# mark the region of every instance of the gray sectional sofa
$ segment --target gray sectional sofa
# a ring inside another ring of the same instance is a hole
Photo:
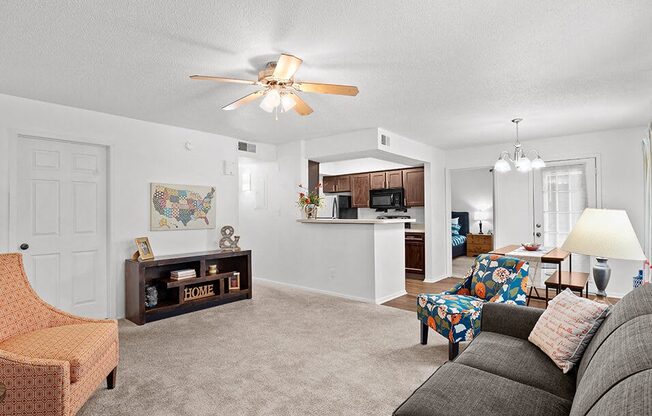
[[[562,415],[581,416],[652,415],[652,285],[646,285],[631,292],[616,304],[589,344],[578,367],[566,375],[537,347],[526,339],[543,311],[533,308],[495,303],[486,303],[483,308],[482,331],[454,361],[445,363],[393,413],[397,416],[523,415],[551,416]]]

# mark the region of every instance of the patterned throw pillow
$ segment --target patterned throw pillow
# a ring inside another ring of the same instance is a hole
[[[459,232],[461,228],[461,225],[456,224],[452,224],[451,227],[452,236],[453,235],[459,235]]]
[[[548,309],[542,314],[529,336],[528,340],[541,349],[565,373],[569,372],[581,359],[584,351],[595,333],[610,311],[609,306],[592,301],[588,299],[576,296],[570,289],[566,289],[549,302]]]

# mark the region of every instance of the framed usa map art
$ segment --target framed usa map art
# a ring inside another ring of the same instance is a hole
[[[211,229],[215,228],[215,187],[207,186],[178,185],[172,184],[151,183],[150,198],[150,227],[151,231],[168,230],[178,230]]]

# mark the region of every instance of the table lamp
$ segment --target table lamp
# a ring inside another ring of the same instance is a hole
[[[487,220],[489,217],[488,212],[482,211],[475,211],[473,216],[475,220],[479,221],[479,234],[483,234],[482,225],[482,220]]]
[[[571,231],[561,248],[563,250],[574,253],[595,256],[597,262],[592,269],[594,281],[598,290],[597,295],[606,296],[605,290],[610,279],[611,269],[607,263],[608,258],[645,261],[645,256],[627,214],[625,210],[618,210],[586,208]]]

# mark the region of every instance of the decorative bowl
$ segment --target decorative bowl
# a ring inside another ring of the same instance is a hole
[[[539,249],[541,245],[542,244],[532,243],[523,243],[522,246],[525,250],[530,251],[535,251]]]

